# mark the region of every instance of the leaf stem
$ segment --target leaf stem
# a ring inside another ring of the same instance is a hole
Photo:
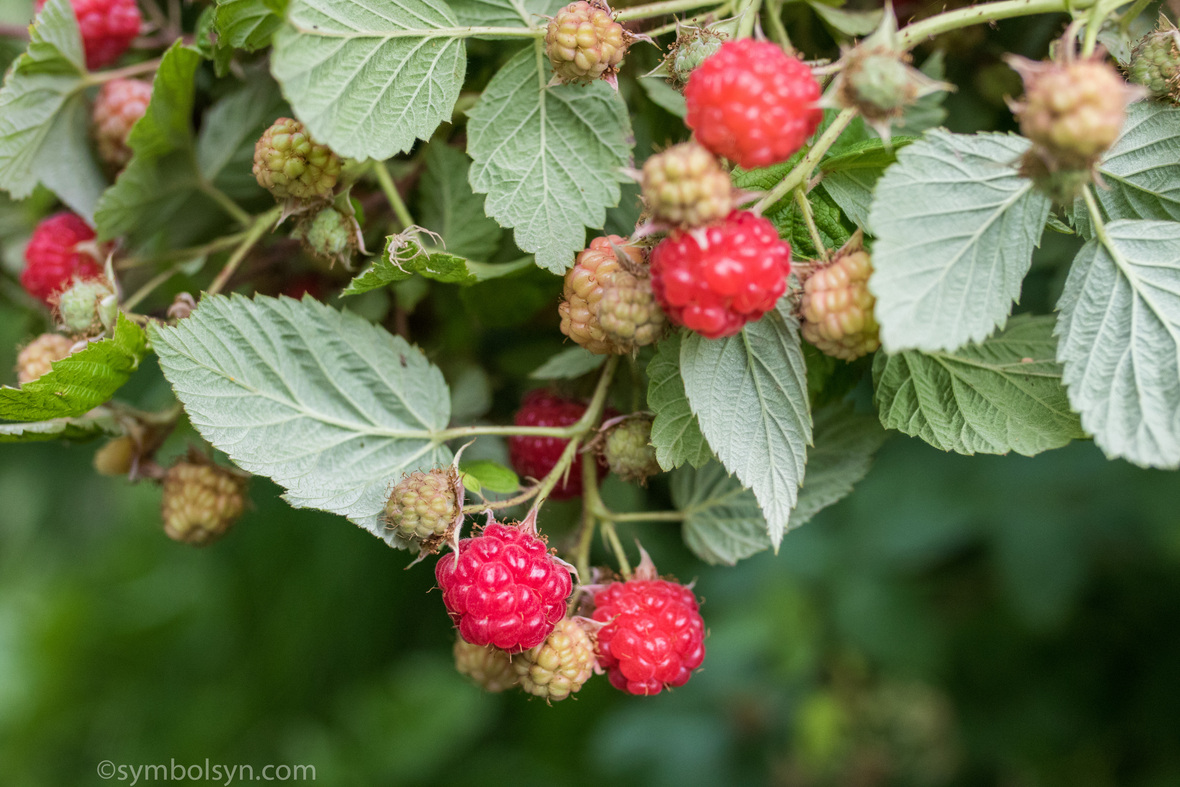
[[[620,11],[615,17],[616,21],[621,22],[661,16],[677,12],[695,9],[718,4],[715,0],[663,0],[657,2],[634,6]]]
[[[754,28],[757,21],[762,4],[762,0],[743,0],[742,5],[737,12],[739,19],[735,38],[748,38],[753,34]]]
[[[237,221],[240,225],[248,227],[253,222],[253,217],[219,189],[210,183],[202,181],[199,187],[200,191],[217,203],[223,210]]]
[[[169,250],[156,255],[144,257],[131,257],[121,260],[115,264],[116,269],[125,270],[160,262],[190,259],[208,255],[235,246],[249,234],[248,230],[222,237],[200,246]]]
[[[936,15],[907,26],[899,32],[897,42],[903,48],[910,49],[929,39],[952,30],[1007,18],[1047,13],[1057,13],[1081,10],[1091,7],[1098,0],[1002,0],[998,2],[983,3]]]
[[[277,207],[253,219],[253,225],[239,244],[224,267],[219,273],[207,291],[208,294],[216,294],[224,288],[245,258],[254,246],[269,230],[271,226],[280,213],[281,208]]]
[[[132,77],[157,70],[162,61],[162,57],[128,66],[123,68],[87,74],[82,81],[85,86],[96,86],[117,79]]]
[[[808,180],[818,163],[856,116],[859,112],[854,108],[848,108],[841,111],[808,152],[784,178],[782,182],[755,204],[753,212],[759,215],[782,198]]]
[[[158,287],[164,283],[178,272],[176,267],[171,267],[159,273],[142,286],[121,304],[121,308],[126,311],[130,311],[149,295]]]
[[[625,579],[630,580],[632,573],[631,566],[618,536],[613,522],[605,521],[602,525],[601,531],[605,539],[613,551],[621,573]]]
[[[806,194],[806,190],[800,185],[795,191],[795,197],[816,252],[817,258],[825,256],[826,246],[817,228],[812,208]]]
[[[1098,35],[1105,19],[1112,14],[1120,6],[1124,4],[1129,0],[1098,0],[1091,9],[1087,20],[1080,55],[1084,57],[1090,57],[1094,52],[1096,47]]]
[[[414,222],[391,176],[385,162],[374,162],[373,172],[396,217],[404,229],[414,226]]]
[[[793,50],[789,35],[782,20],[782,0],[767,0],[766,9],[772,39],[788,52]]]

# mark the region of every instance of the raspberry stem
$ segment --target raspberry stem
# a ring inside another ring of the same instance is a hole
[[[415,224],[389,172],[385,163],[378,161],[373,164],[373,172],[384,194],[398,221],[403,225],[402,229],[409,229]]]
[[[82,79],[82,87],[98,86],[113,80],[132,77],[143,74],[156,71],[163,59],[158,58],[128,66],[118,69],[89,73]]]
[[[850,107],[841,111],[811,147],[808,152],[784,178],[779,184],[756,203],[751,211],[759,216],[768,208],[776,203],[786,195],[806,182],[822,158],[859,112],[856,108]]]
[[[737,13],[739,20],[735,38],[749,38],[753,33],[754,28],[757,21],[762,4],[762,0],[743,0],[742,4]]]
[[[1048,13],[1077,11],[1089,8],[1095,4],[1096,0],[1002,0],[998,2],[985,3],[939,14],[907,26],[899,31],[897,41],[902,48],[911,49],[924,41],[946,32],[961,28],[1008,18]]]
[[[615,17],[616,21],[621,22],[661,16],[679,11],[689,10],[717,4],[715,0],[663,0],[658,2],[635,6],[621,11]]]
[[[216,294],[224,288],[245,258],[254,246],[269,230],[281,212],[281,205],[276,207],[253,219],[253,225],[232,254],[230,258],[214,280],[207,291],[210,294]]]
[[[199,190],[218,204],[221,208],[241,225],[249,227],[254,218],[223,192],[212,184],[203,180],[199,185]]]
[[[1095,49],[1099,32],[1105,19],[1113,14],[1119,6],[1125,4],[1126,0],[1098,0],[1091,9],[1087,22],[1081,52],[1081,57],[1088,57],[1092,55]]]
[[[816,224],[812,208],[806,194],[806,189],[801,185],[795,191],[795,199],[800,208],[801,214],[810,235],[817,257],[823,256],[826,247]]]
[[[605,539],[613,551],[621,573],[625,579],[630,580],[632,575],[632,569],[624,549],[618,536],[616,530],[614,523],[610,521],[605,521],[602,525],[602,532]]]
[[[1126,272],[1127,262],[1110,237],[1100,210],[1091,190],[1091,186],[1087,185],[1082,190],[1082,194],[1085,201],[1090,219],[1094,227],[1095,235],[1106,249],[1117,266],[1121,271]],[[1127,275],[1128,281],[1134,282],[1136,278]]]

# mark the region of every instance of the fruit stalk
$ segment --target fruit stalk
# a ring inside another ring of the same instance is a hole
[[[826,130],[821,135],[807,153],[773,190],[767,193],[754,207],[753,211],[757,216],[808,180],[818,163],[856,116],[859,112],[854,108],[848,108],[841,111]]]
[[[897,39],[900,46],[908,50],[933,37],[956,29],[1008,18],[1047,13],[1057,13],[1084,10],[1094,5],[1097,0],[1003,0],[999,2],[985,3],[943,13],[907,26],[899,31]]]
[[[280,214],[281,207],[276,207],[253,219],[253,224],[248,232],[233,253],[227,263],[219,273],[207,291],[210,294],[216,294],[224,288],[245,258],[254,246],[270,229]]]
[[[716,0],[663,0],[658,2],[635,6],[621,11],[616,15],[615,20],[621,22],[656,17],[681,11],[690,10],[716,4]]]
[[[384,162],[374,162],[373,171],[378,182],[397,219],[402,225],[403,230],[414,226],[414,222]]]

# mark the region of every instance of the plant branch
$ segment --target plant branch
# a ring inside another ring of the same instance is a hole
[[[898,33],[898,44],[906,49],[910,49],[931,38],[956,29],[1008,18],[1047,13],[1061,13],[1087,9],[1094,5],[1097,0],[1002,0],[998,2],[984,3],[940,14],[906,26]]]
[[[758,18],[762,4],[762,0],[743,0],[742,4],[737,13],[739,18],[735,38],[746,38],[751,36]]]
[[[404,229],[414,226],[414,222],[384,162],[375,162],[373,166],[373,172],[396,217]]]
[[[203,245],[181,249],[169,250],[156,255],[141,257],[131,257],[121,260],[115,264],[116,270],[126,270],[161,262],[190,259],[208,255],[238,245],[249,233],[249,229],[241,232],[219,238]]]
[[[818,163],[859,112],[854,108],[848,108],[841,111],[831,124],[815,142],[808,152],[784,178],[782,182],[755,204],[753,212],[759,215],[792,191],[807,182]]]
[[[632,574],[632,570],[624,549],[619,539],[613,522],[607,521],[602,524],[601,530],[605,539],[613,551],[621,573],[625,579],[630,579]]]
[[[615,20],[621,22],[656,17],[680,11],[690,10],[718,4],[716,0],[662,0],[664,1],[635,6],[622,10],[616,15]]]
[[[1094,52],[1096,47],[1098,35],[1105,19],[1113,14],[1119,6],[1126,4],[1130,0],[1098,0],[1091,9],[1087,19],[1080,55],[1084,57],[1090,57]]]
[[[249,227],[254,219],[250,214],[239,206],[222,191],[206,181],[202,180],[199,187],[200,191],[217,203],[223,210],[237,221],[240,225]]]
[[[257,242],[266,234],[277,217],[281,208],[277,207],[253,219],[253,224],[233,253],[227,263],[219,273],[207,291],[210,294],[216,294],[224,288],[243,261]]]
[[[801,184],[795,191],[795,198],[815,249],[817,257],[823,257],[826,251],[826,247],[816,224],[812,208],[806,194],[806,190]]]
[[[151,72],[156,71],[163,59],[158,58],[128,66],[123,68],[87,74],[82,81],[85,86],[96,86],[112,80],[132,77]]]
[[[141,287],[120,305],[126,311],[130,311],[134,308],[157,288],[177,273],[177,269],[173,266],[159,273]]]

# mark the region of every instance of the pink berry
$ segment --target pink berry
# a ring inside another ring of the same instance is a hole
[[[152,94],[152,86],[146,82],[130,79],[116,79],[105,83],[98,93],[93,110],[94,134],[100,158],[114,167],[121,168],[131,160],[132,152],[127,143],[132,127],[145,113]]]
[[[94,70],[113,63],[129,48],[133,40],[139,35],[142,19],[135,0],[71,0],[78,23],[83,43],[87,69]],[[39,12],[48,0],[37,0],[36,8]]]
[[[90,253],[75,249],[78,244],[95,240],[96,234],[83,219],[73,213],[61,212],[42,220],[35,229],[25,250],[26,266],[20,277],[22,285],[29,294],[50,306],[55,294],[67,288],[75,278],[97,278],[103,276],[103,269]]]

